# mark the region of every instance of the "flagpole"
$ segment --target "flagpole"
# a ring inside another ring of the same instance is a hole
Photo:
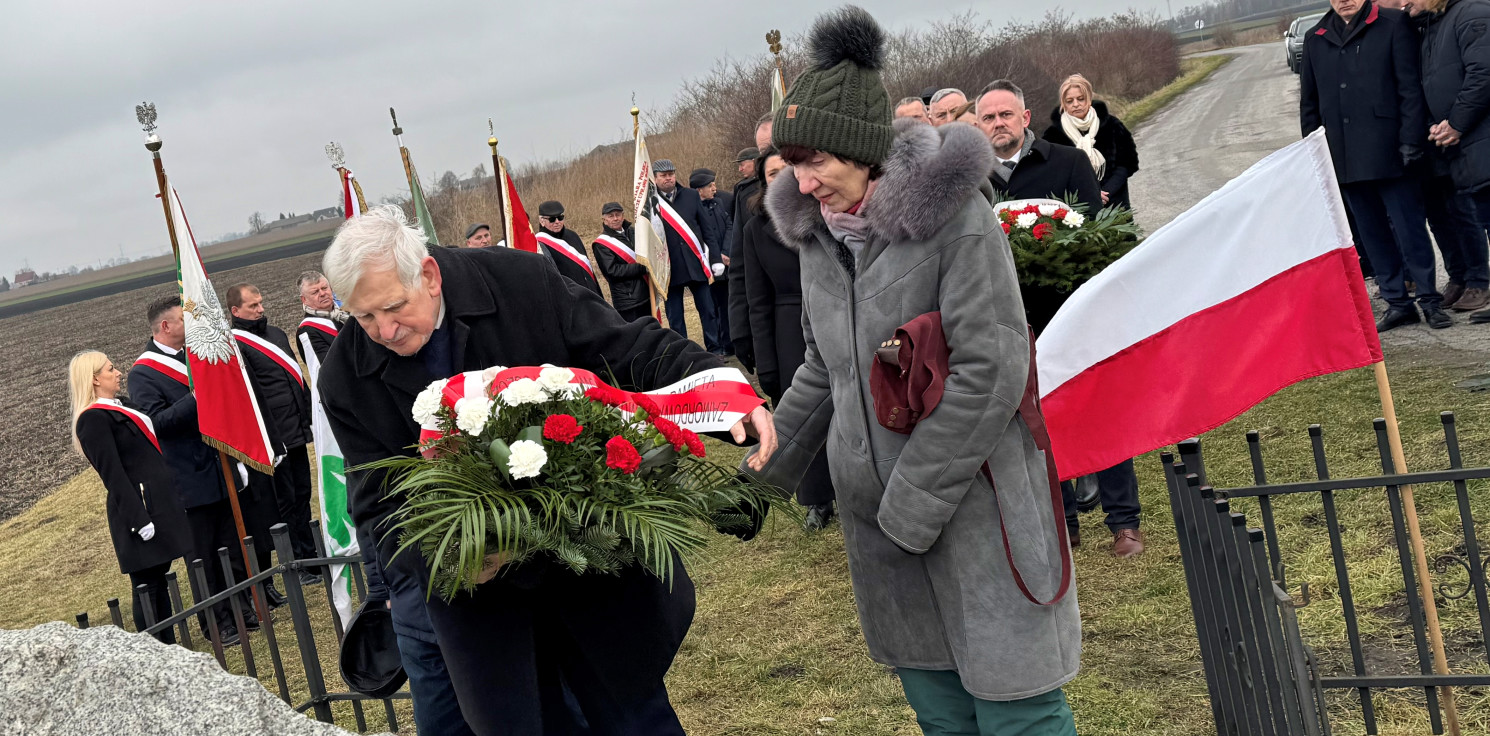
[[[350,186],[356,197],[359,213],[363,214],[367,213],[367,205],[360,185],[345,166],[344,151],[338,143],[332,141],[326,145],[324,149],[328,157],[332,161],[334,170],[338,172],[341,181],[345,187]],[[350,218],[353,214],[345,211],[344,217]]]
[[[137,118],[144,127],[147,137],[145,147],[151,152],[159,190],[171,245],[178,269],[178,291],[180,286],[180,249],[171,208],[171,199],[162,159],[159,152],[164,144],[154,132],[157,115],[153,102],[137,106]],[[248,571],[248,553],[244,540],[247,536],[246,529],[237,496],[235,477],[229,470],[228,456],[219,448],[218,453],[224,476],[234,520],[245,571]],[[261,621],[268,621],[267,612],[256,588],[251,590],[255,606]]]
[[[655,283],[649,268],[646,280],[649,288],[649,304],[650,314],[656,319],[658,314],[657,305],[657,296]],[[633,118],[633,136],[634,142],[639,139],[639,115],[640,111],[638,107],[633,106],[630,111]],[[635,223],[635,227],[640,227],[642,223]]]
[[[1399,489],[1406,519],[1420,596],[1424,604],[1425,621],[1433,656],[1435,672],[1441,675],[1450,675],[1433,589],[1429,577],[1429,570],[1412,485],[1401,485]],[[1387,437],[1393,465],[1397,474],[1404,474],[1408,472],[1391,388],[1384,360],[1372,365],[1386,423]],[[1439,690],[1450,735],[1457,736],[1461,733],[1454,692],[1450,686],[1441,686]]]
[[[390,107],[389,111],[394,125],[392,131],[395,136],[399,149],[404,169],[409,185],[412,197],[414,189],[414,175],[407,148],[403,144],[401,139],[402,129],[397,121],[395,109]]]
[[[507,203],[506,190],[506,176],[505,167],[498,152],[498,141],[494,134],[494,125],[489,117],[489,137],[487,142],[490,148],[494,166],[494,174],[496,181],[498,214],[501,219],[503,236],[507,247],[516,248],[516,244],[513,229],[513,220],[512,213]]]

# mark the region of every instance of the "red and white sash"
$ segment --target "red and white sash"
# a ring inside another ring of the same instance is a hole
[[[326,318],[307,316],[299,326],[303,328],[307,327],[316,329],[334,338],[339,334],[339,329],[334,321]]]
[[[630,264],[636,264],[638,261],[636,252],[622,241],[612,236],[602,234],[596,238],[596,243],[604,246],[614,253],[624,261]]]
[[[594,273],[587,257],[563,239],[551,235],[545,232],[541,232],[536,235],[538,240],[566,256],[584,269],[593,279]]]
[[[265,355],[278,364],[292,376],[300,385],[304,386],[304,377],[301,371],[297,360],[272,343],[258,336],[244,330],[234,329],[233,333],[241,345],[252,348]]]
[[[707,248],[664,197],[658,196],[656,201],[658,206],[658,211],[665,223],[679,235],[698,259],[704,273],[711,283],[713,279],[712,270],[708,261]]]
[[[136,426],[142,431],[159,452],[161,448],[154,430],[152,421],[149,416],[138,411],[107,400],[99,400],[89,406],[88,409],[101,409],[120,413],[131,419]]]
[[[135,365],[144,365],[185,386],[190,386],[188,371],[186,364],[176,358],[148,350],[136,359]]]

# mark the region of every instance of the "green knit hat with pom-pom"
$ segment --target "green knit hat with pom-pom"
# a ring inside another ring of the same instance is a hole
[[[809,43],[812,66],[797,78],[773,118],[772,141],[775,146],[798,145],[869,165],[880,164],[888,155],[894,136],[891,104],[879,72],[884,53],[885,33],[865,10],[854,6],[846,6],[818,18],[811,31]]]

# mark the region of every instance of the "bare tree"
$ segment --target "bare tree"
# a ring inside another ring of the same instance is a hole
[[[249,217],[248,222],[250,226],[250,232],[256,234],[264,231],[265,224],[264,215],[260,212],[256,211]]]
[[[488,175],[485,164],[483,163],[473,169],[472,174],[472,178],[477,179],[483,179]]]

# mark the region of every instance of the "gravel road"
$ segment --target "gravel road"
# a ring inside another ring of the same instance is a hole
[[[1135,132],[1142,167],[1130,184],[1136,220],[1147,232],[1153,232],[1267,155],[1299,139],[1299,77],[1288,70],[1278,42],[1214,52],[1236,56],[1203,83],[1190,90]],[[1456,325],[1441,331],[1418,325],[1399,328],[1382,335],[1383,346],[1393,360],[1460,365],[1490,362],[1490,325],[1470,325],[1465,314],[1454,313]],[[1378,301],[1374,303],[1379,315],[1384,306]],[[1440,264],[1440,285],[1446,281]]]

